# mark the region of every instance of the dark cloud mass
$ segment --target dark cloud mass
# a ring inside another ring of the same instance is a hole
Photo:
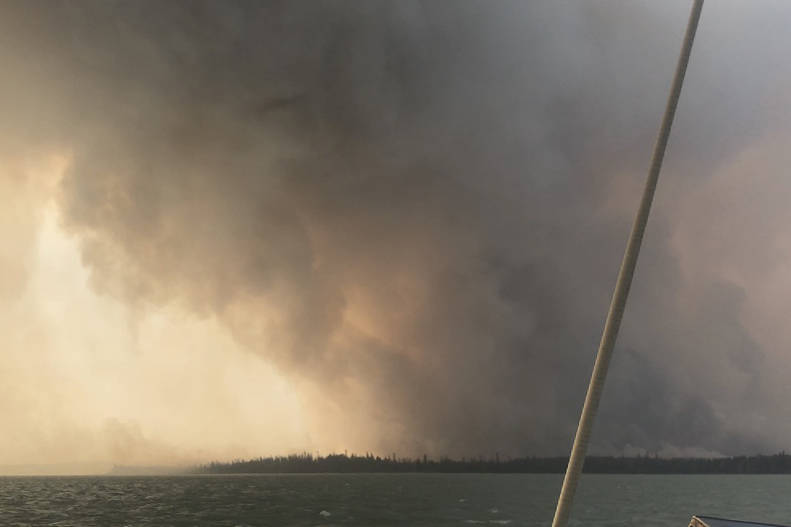
[[[569,448],[599,335],[688,13],[684,2],[663,6],[634,2],[100,2],[5,2],[1,9],[2,58],[15,80],[5,84],[1,99],[7,127],[25,148],[59,148],[69,152],[71,163],[60,187],[59,204],[66,227],[77,236],[95,288],[144,309],[172,303],[221,320],[248,349],[293,378],[316,384],[332,403],[353,447],[419,454],[562,454]],[[734,149],[771,130],[770,108],[749,105],[757,95],[772,97],[771,82],[737,84],[717,43],[736,14],[705,11],[659,193],[594,439],[599,452],[622,452],[629,448],[678,453],[770,450],[784,446],[779,428],[754,426],[761,415],[771,421],[776,367],[742,320],[745,286],[713,271],[693,278],[683,268],[675,241],[676,212],[687,189],[704,187]],[[779,76],[771,54],[750,65],[752,75]],[[761,44],[761,36],[732,43],[742,55]],[[377,444],[361,445],[355,431],[364,430]]]

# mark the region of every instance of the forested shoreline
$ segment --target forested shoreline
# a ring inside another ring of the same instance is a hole
[[[568,461],[568,457],[530,457],[501,459],[497,455],[488,458],[432,459],[425,456],[418,458],[381,457],[370,454],[361,455],[333,454],[322,456],[304,453],[295,455],[209,463],[194,468],[189,472],[201,474],[281,473],[564,473]],[[774,455],[763,455],[705,458],[667,458],[656,456],[617,457],[613,456],[590,456],[585,461],[584,472],[603,474],[791,474],[791,455],[782,452]]]

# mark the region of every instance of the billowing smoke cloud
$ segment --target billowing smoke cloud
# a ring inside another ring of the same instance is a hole
[[[96,289],[144,310],[169,303],[222,321],[245,347],[293,378],[315,385],[329,402],[316,421],[335,428],[349,447],[418,454],[560,454],[568,448],[685,23],[686,5],[429,2],[109,2],[5,3],[0,24],[6,82],[0,93],[10,149],[65,149],[71,159],[57,199],[66,227],[78,237]],[[786,102],[778,85],[789,80],[789,68],[755,27],[773,17],[714,5],[704,15],[668,158],[595,437],[599,452],[619,452],[633,448],[669,453],[753,451],[779,449],[788,438],[786,412],[777,408],[787,364],[777,357],[781,333],[759,339],[750,329],[756,309],[747,288],[778,269],[776,260],[759,261],[778,230],[743,251],[720,249],[753,237],[753,228],[779,228],[779,204],[760,222],[737,222],[726,232],[713,219],[723,204],[710,194],[741,150],[763,148],[760,137],[784,133],[771,100]],[[730,181],[778,166],[758,153]],[[764,196],[789,188],[772,177],[745,210],[759,210]],[[766,154],[782,160],[781,148]]]

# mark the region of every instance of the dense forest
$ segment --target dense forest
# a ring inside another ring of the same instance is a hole
[[[194,468],[192,472],[209,474],[264,473],[564,473],[568,457],[532,457],[500,459],[496,454],[493,458],[456,459],[442,458],[437,460],[424,457],[417,459],[375,456],[371,454],[361,455],[335,454],[320,456],[305,453],[297,455],[241,460],[224,463],[215,462]],[[791,456],[782,451],[781,454],[711,458],[664,458],[656,456],[621,457],[591,456],[585,460],[584,471],[588,473],[633,474],[782,474],[791,473]]]

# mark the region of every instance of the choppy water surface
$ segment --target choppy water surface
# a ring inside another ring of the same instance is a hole
[[[154,477],[0,477],[0,526],[279,526],[292,525],[309,526],[478,525],[549,526],[561,480],[560,475],[263,475]],[[634,476],[586,475],[581,482],[571,525],[686,527],[690,516],[695,513],[791,524],[791,476]]]

